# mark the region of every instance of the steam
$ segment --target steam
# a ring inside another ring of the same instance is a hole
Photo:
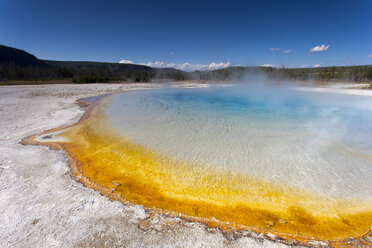
[[[326,141],[333,144],[340,144],[345,147],[360,149],[365,151],[372,150],[372,142],[366,142],[366,137],[372,141],[372,126],[367,123],[372,123],[372,97],[364,95],[348,95],[341,89],[334,89],[318,91],[313,90],[313,81],[303,82],[275,80],[269,78],[267,74],[254,71],[256,72],[247,73],[243,76],[239,74],[231,75],[230,80],[234,86],[229,87],[222,89],[214,88],[215,92],[222,99],[226,97],[234,96],[241,99],[251,99],[260,102],[264,105],[270,105],[274,111],[280,111],[279,115],[289,117],[293,120],[297,120],[301,119],[301,127],[306,129],[307,133],[312,134],[307,144],[303,144],[316,152],[320,152],[324,145],[318,145]]]
[[[117,108],[108,115],[112,117],[111,123],[131,137],[135,138],[137,142],[170,156],[212,166],[216,166],[224,170],[235,171],[286,183],[304,189],[326,195],[357,198],[372,197],[372,172],[368,155],[372,149],[372,101],[370,97],[322,92],[314,92],[303,87],[302,82],[291,82],[272,80],[265,74],[253,71],[243,75],[233,74],[229,80],[233,83],[220,85],[214,84],[202,89],[164,89],[158,91],[119,96],[115,100]],[[124,120],[117,113],[125,111]]]

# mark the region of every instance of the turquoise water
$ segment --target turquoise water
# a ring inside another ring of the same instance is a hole
[[[372,98],[367,97],[325,93],[315,93],[299,91],[294,88],[251,86],[213,87],[198,89],[162,89],[127,92],[113,95],[110,103],[104,106],[109,125],[117,130],[120,134],[165,156],[182,161],[187,161],[190,166],[202,164],[208,168],[243,174],[280,182],[324,195],[364,199],[372,199]]]

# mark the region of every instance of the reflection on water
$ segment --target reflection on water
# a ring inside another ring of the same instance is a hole
[[[66,146],[71,155],[80,161],[83,174],[100,185],[114,189],[126,199],[135,203],[207,218],[214,217],[220,220],[282,232],[326,239],[345,238],[354,235],[360,235],[369,230],[372,222],[371,204],[372,192],[372,129],[370,124],[372,119],[372,100],[363,97],[300,92],[292,89],[251,87],[222,87],[203,89],[167,89],[139,91],[112,95],[107,103],[96,108],[91,117],[63,134],[70,142]]]

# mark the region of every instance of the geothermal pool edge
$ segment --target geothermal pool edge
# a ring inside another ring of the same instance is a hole
[[[364,245],[371,245],[371,234],[369,230],[361,236],[343,240],[318,240],[304,237],[300,235],[295,235],[273,232],[275,231],[252,227],[248,227],[241,225],[232,224],[228,222],[215,219],[191,216],[161,209],[142,206],[148,211],[152,213],[152,216],[156,214],[163,214],[172,217],[179,217],[186,221],[198,222],[205,223],[207,228],[217,228],[226,234],[230,234],[237,237],[246,236],[257,238],[262,238],[290,245],[297,245],[319,246],[324,247],[324,245],[335,247],[349,245],[352,243]],[[82,171],[78,167],[79,162],[68,150],[63,143],[55,142],[42,142],[35,140],[42,135],[50,134],[77,125],[84,120],[89,118],[94,108],[100,105],[108,95],[107,95],[93,103],[89,103],[82,101],[87,98],[84,98],[76,101],[78,103],[85,106],[85,112],[81,119],[76,123],[66,126],[56,128],[37,134],[22,139],[21,143],[25,145],[41,145],[50,147],[52,149],[63,150],[69,159],[70,172],[74,179],[80,182],[84,185],[97,191],[111,200],[122,202],[124,204],[132,204],[120,195],[114,192],[115,190],[98,185],[83,175]],[[146,221],[141,224],[146,225]]]

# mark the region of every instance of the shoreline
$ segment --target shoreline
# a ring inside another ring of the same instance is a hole
[[[44,142],[37,141],[37,138],[41,136],[51,134],[72,127],[89,118],[93,110],[104,100],[105,96],[96,102],[89,104],[83,101],[85,99],[78,99],[76,103],[87,105],[85,113],[79,121],[69,125],[51,129],[38,134],[31,135],[22,139],[21,144],[25,145],[46,146],[53,150],[62,150],[69,159],[69,166],[71,170],[70,172],[73,179],[87,187],[99,192],[102,195],[107,197],[112,201],[117,201],[127,205],[135,205],[128,201],[120,195],[116,194],[114,190],[98,185],[83,175],[82,171],[79,170],[78,165],[79,163],[76,158],[68,152],[68,149],[63,144],[63,142]],[[218,219],[212,220],[212,219],[187,215],[154,207],[146,207],[141,205],[145,210],[151,213],[152,217],[154,213],[165,215],[171,217],[177,217],[188,222],[197,222],[206,224],[208,228],[214,228],[218,229],[226,235],[232,234],[236,237],[241,237],[245,236],[250,237],[259,237],[261,234],[266,239],[271,241],[283,243],[287,245],[308,245],[312,242],[323,242],[318,240],[308,240],[301,237],[293,237],[290,235],[275,233],[275,234],[267,230],[261,230],[258,228],[250,227],[246,227],[242,225],[232,224],[217,220]],[[242,232],[251,232],[245,234]],[[143,222],[142,225],[147,224]]]
[[[155,88],[160,85],[146,84],[109,84],[72,85],[60,85],[6,86],[0,88],[0,203],[0,247],[144,247],[168,247],[172,246],[187,247],[270,247],[284,248],[289,246],[279,242],[274,242],[264,238],[263,235],[248,237],[225,233],[197,222],[181,220],[178,216],[172,217],[154,211],[150,212],[139,205],[128,205],[103,197],[100,193],[77,182],[71,175],[66,154],[59,150],[53,150],[45,146],[25,146],[19,143],[25,137],[58,127],[71,125],[79,121],[84,113],[81,105],[76,103],[77,99],[86,98],[104,94],[139,89]],[[189,83],[186,87],[193,86]]]
[[[321,87],[313,87],[315,88],[307,87],[299,87],[295,90],[313,92],[321,93],[325,93],[344,94],[348,95],[367,96],[372,97],[372,90],[360,89],[346,88],[341,88]]]
[[[237,237],[254,237],[256,238],[261,236],[265,239],[276,242],[279,242],[288,245],[313,245],[321,247],[325,245],[333,247],[348,245],[349,241],[348,239],[335,241],[308,239],[301,236],[295,236],[287,234],[276,233],[272,231],[253,227],[247,227],[242,225],[232,224],[217,220],[212,220],[208,218],[199,217],[184,215],[174,212],[155,208],[143,207],[146,211],[151,212],[151,216],[154,213],[165,215],[171,217],[178,217],[188,222],[197,222],[206,224],[208,228],[218,229],[225,235],[230,234]],[[80,104],[86,105],[85,112],[82,118],[77,122],[65,127],[61,127],[49,130],[39,134],[35,134],[25,138],[22,140],[22,144],[27,145],[44,145],[49,147],[52,149],[58,149],[63,150],[70,159],[71,174],[73,178],[87,187],[91,188],[99,192],[113,201],[119,201],[127,205],[133,205],[123,197],[117,194],[112,189],[103,187],[93,182],[89,179],[83,176],[82,171],[79,171],[77,159],[73,157],[62,143],[52,142],[37,141],[36,138],[45,135],[53,133],[76,125],[90,117],[93,110],[106,98],[104,96],[97,101],[91,104],[87,104],[83,99],[76,100]],[[370,237],[370,231],[367,231],[367,233],[353,240],[362,244],[364,239]],[[336,93],[342,93],[342,91]]]

